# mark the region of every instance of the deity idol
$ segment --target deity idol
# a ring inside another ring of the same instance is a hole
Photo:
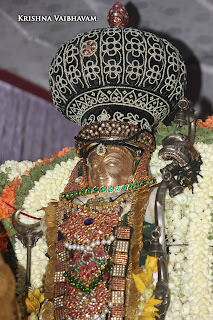
[[[60,47],[50,66],[50,88],[54,103],[58,110],[70,120],[80,125],[82,129],[75,139],[77,153],[80,158],[58,203],[50,205],[46,210],[46,221],[47,225],[46,236],[50,257],[45,280],[45,297],[50,300],[43,306],[42,319],[50,318],[59,320],[84,319],[135,319],[138,315],[138,308],[140,301],[140,295],[132,275],[140,273],[140,253],[143,247],[143,220],[154,223],[154,201],[156,181],[151,177],[148,166],[150,154],[154,149],[153,128],[168,116],[183,95],[186,79],[185,66],[178,51],[168,41],[150,33],[131,28],[125,28],[128,17],[124,7],[117,2],[109,13],[110,28],[94,30],[85,34],[80,34]],[[164,282],[164,291],[154,303],[162,309],[160,316],[164,319],[168,301],[167,283]],[[159,280],[168,280],[164,262],[163,273]]]
[[[158,279],[155,293],[150,285],[147,292],[153,303],[151,317],[159,316],[164,320],[169,301],[169,297],[166,252],[162,239],[164,235],[162,219],[158,218],[159,209],[154,207],[157,188],[156,180],[152,178],[149,168],[150,153],[154,151],[155,145],[153,133],[155,127],[171,113],[182,99],[186,82],[186,72],[184,63],[177,49],[166,40],[162,39],[151,33],[125,27],[129,17],[121,3],[116,3],[110,11],[108,18],[111,27],[81,34],[63,44],[58,50],[52,62],[49,75],[52,98],[57,109],[68,119],[83,127],[75,138],[77,155],[80,159],[72,172],[68,183],[58,202],[51,203],[45,210],[46,236],[49,258],[45,280],[45,297],[48,301],[43,304],[40,316],[41,320],[50,319],[60,320],[107,319],[118,320],[137,319],[141,314],[139,307],[141,300],[139,286],[141,267],[144,263],[141,254],[143,246],[143,225],[144,221],[154,225],[153,239],[148,258],[153,261],[153,268],[147,268],[150,263],[146,262],[148,276],[152,278],[158,259]],[[158,191],[157,199],[160,199],[168,185],[173,196],[189,185],[196,181],[200,160],[190,141],[182,135],[173,135],[164,140],[164,148],[162,154],[174,161],[163,171],[165,182]],[[150,280],[146,278],[144,283],[148,284]],[[178,182],[170,174],[177,177]]]

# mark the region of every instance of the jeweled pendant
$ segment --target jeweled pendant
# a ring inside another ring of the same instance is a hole
[[[96,151],[99,156],[103,156],[106,152],[106,148],[103,144],[99,144],[97,148],[97,151]]]

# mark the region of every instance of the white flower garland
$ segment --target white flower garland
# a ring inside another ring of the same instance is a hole
[[[211,248],[213,241],[207,239],[212,231],[213,225],[211,218],[213,211],[213,156],[213,144],[209,145],[202,143],[196,143],[195,147],[201,155],[203,163],[201,167],[201,173],[202,177],[198,177],[198,183],[194,185],[194,193],[187,189],[181,194],[171,199],[167,193],[166,202],[166,209],[165,213],[166,219],[166,231],[170,245],[169,266],[169,285],[171,293],[171,302],[166,317],[167,320],[192,320],[196,319],[203,320],[208,320],[213,319],[212,268],[213,257]],[[159,146],[153,155],[151,161],[151,173],[156,175],[160,182],[159,168],[165,166],[165,162],[158,160],[157,157],[158,152],[161,147]]]
[[[41,177],[39,181],[35,183],[34,187],[30,191],[23,204],[23,212],[27,212],[31,216],[42,218],[44,217],[44,210],[39,210],[43,207],[47,207],[49,202],[53,200],[59,201],[59,194],[63,191],[69,179],[71,173],[79,158],[76,157],[74,160],[69,159],[67,162],[61,162],[61,165],[57,164],[53,170],[48,170],[45,175]],[[42,288],[43,284],[43,278],[47,267],[48,259],[45,255],[47,248],[45,236],[38,240],[36,246],[32,250],[31,273],[31,283],[34,288]],[[18,298],[21,302],[24,287],[26,272],[26,267],[27,251],[18,239],[15,244],[15,250],[18,261],[17,276],[17,290]],[[25,223],[36,223],[33,219],[25,216],[21,216],[21,221]]]
[[[30,170],[34,165],[34,162],[29,161],[27,160],[20,162],[12,160],[7,160],[5,163],[0,166],[0,172],[2,172],[6,173],[6,169],[10,169],[10,171],[8,175],[9,180],[11,181],[18,177],[19,178],[23,175],[26,170]]]
[[[167,194],[166,201],[166,231],[170,247],[169,283],[171,294],[171,303],[166,318],[168,320],[191,320],[195,319],[204,320],[210,320],[213,313],[212,278],[212,265],[213,259],[211,247],[213,245],[213,241],[208,239],[209,233],[212,232],[213,225],[211,221],[211,215],[213,211],[213,144],[209,145],[202,143],[196,143],[195,148],[200,152],[203,162],[201,169],[201,174],[204,178],[198,177],[199,183],[194,185],[194,193],[187,189],[180,195],[172,199]],[[43,218],[44,212],[41,208],[46,207],[51,200],[58,200],[60,194],[67,183],[72,170],[79,159],[77,157],[73,160],[69,160],[56,165],[54,170],[48,170],[33,187],[24,201],[23,207],[27,213],[33,216]],[[31,282],[35,288],[41,288],[43,278],[48,260],[45,256],[47,249],[44,237],[37,242],[36,247],[32,249],[32,275]],[[17,289],[18,293],[21,297],[25,280],[26,256],[26,250],[18,240],[15,246],[16,255],[18,260]],[[32,168],[34,164],[28,161],[24,161],[19,163],[15,161],[8,161],[0,167],[0,172],[6,170],[6,166],[12,168],[9,177],[11,180],[22,175],[24,171]],[[158,159],[158,151],[163,147],[159,146],[153,154],[150,163],[152,175],[156,177],[159,183],[161,180],[160,168],[164,167],[166,163]],[[23,216],[22,221],[26,223],[34,223],[33,219]]]

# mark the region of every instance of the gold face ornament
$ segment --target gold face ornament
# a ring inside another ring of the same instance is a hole
[[[89,187],[100,187],[104,186],[108,187],[112,186],[113,187],[121,185],[128,183],[129,177],[133,175],[134,166],[134,162],[133,157],[130,151],[126,147],[118,146],[106,146],[105,149],[104,154],[100,154],[98,151],[98,147],[91,152],[88,157],[88,177]]]

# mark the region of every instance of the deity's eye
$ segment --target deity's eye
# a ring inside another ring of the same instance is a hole
[[[105,165],[108,166],[113,166],[111,167],[118,165],[120,162],[120,158],[118,161],[117,157],[115,160],[115,157],[113,157],[109,156],[111,157],[106,157],[104,160]]]
[[[109,166],[116,166],[117,164],[117,162],[113,161],[106,161],[106,165]]]

